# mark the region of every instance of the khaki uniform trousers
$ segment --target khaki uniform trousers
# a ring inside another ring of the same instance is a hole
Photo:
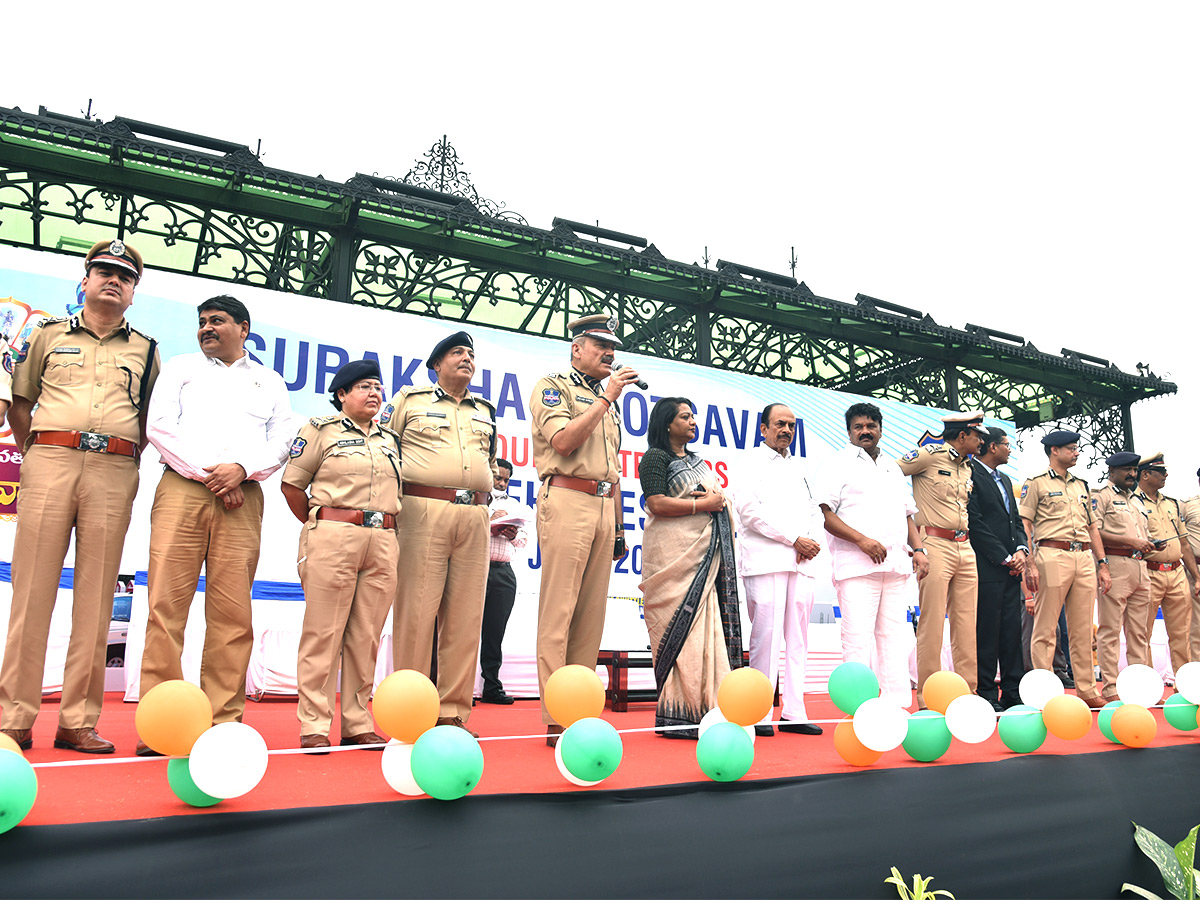
[[[1065,605],[1066,611],[1071,663],[1077,694],[1085,699],[1097,697],[1092,650],[1092,623],[1097,591],[1096,567],[1092,554],[1086,551],[1072,551],[1040,547],[1035,551],[1040,583],[1036,599],[1031,646],[1031,660],[1034,668],[1052,670],[1058,618]]]
[[[615,537],[615,497],[597,497],[544,483],[539,494],[537,509],[537,528],[541,557],[537,650],[538,677],[544,724],[555,723],[545,707],[545,684],[550,675],[565,665],[577,664],[595,669],[603,632]]]
[[[1184,573],[1186,568],[1182,567],[1168,571],[1150,571],[1151,602],[1146,621],[1148,630],[1152,628],[1161,605],[1168,639],[1172,670],[1176,672],[1191,659],[1189,648],[1189,636],[1192,614],[1192,603]]]
[[[1107,700],[1117,699],[1116,682],[1119,671],[1120,639],[1123,628],[1125,634],[1127,664],[1152,665],[1149,640],[1150,609],[1151,601],[1149,576],[1144,562],[1127,557],[1111,556],[1109,564],[1113,584],[1111,590],[1097,597],[1098,613],[1097,652],[1101,675],[1103,697]]]
[[[951,650],[954,671],[965,679],[972,692],[976,690],[978,682],[976,620],[978,593],[978,574],[974,550],[968,541],[961,542],[929,536],[925,542],[929,557],[929,574],[919,582],[919,617],[916,636],[918,676],[917,693],[918,705],[924,709],[923,692],[924,681],[935,672],[940,671],[945,619],[949,613]]]
[[[443,500],[404,496],[398,522],[399,546],[393,627],[393,661],[395,669],[412,669],[426,674],[430,673],[435,625],[437,630],[438,685],[441,717],[459,716],[465,723],[471,711],[489,560],[489,515],[487,506],[454,504]]]
[[[1192,611],[1190,631],[1190,660],[1195,661],[1200,661],[1200,598],[1192,598]],[[1193,588],[1194,582],[1190,572],[1185,568],[1189,589]]]
[[[301,735],[329,735],[334,709],[339,660],[341,664],[341,734],[343,738],[373,731],[373,720],[367,704],[372,693],[380,635],[395,595],[398,555],[396,532],[321,519],[312,530],[306,524],[299,540],[298,570],[306,601],[297,665],[298,711]]]
[[[102,708],[108,637],[114,593],[139,475],[134,458],[44,445],[32,445],[22,463],[12,567],[12,605],[0,683],[0,707],[4,729],[31,729],[39,710],[50,625],[72,529],[76,531],[72,623],[64,672],[58,725],[66,729],[95,728]]]
[[[245,680],[253,645],[251,590],[259,556],[263,505],[262,487],[253,481],[241,485],[246,500],[241,508],[230,510],[204,484],[166,470],[159,483],[152,507],[148,579],[149,613],[140,679],[140,696],[163,681],[183,678],[181,662],[185,629],[203,565],[206,581],[204,602],[206,627],[199,684],[212,703],[214,724],[241,720],[245,709]]]

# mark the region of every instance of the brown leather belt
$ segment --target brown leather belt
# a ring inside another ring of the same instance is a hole
[[[610,482],[590,480],[567,475],[551,475],[548,480],[549,486],[561,487],[594,496],[605,497],[611,496],[615,485]]]
[[[1182,560],[1177,561],[1162,563],[1147,561],[1146,565],[1149,570],[1156,571],[1171,571],[1179,568],[1183,566]]]
[[[426,486],[405,482],[402,489],[404,495],[432,499],[436,499],[460,505],[487,505],[491,497],[488,492]]]
[[[1092,548],[1090,542],[1050,540],[1040,540],[1036,544],[1041,547],[1079,552],[1082,551],[1088,551]]]
[[[34,431],[33,443],[38,444],[67,447],[86,451],[103,452],[137,458],[140,452],[138,445],[131,441],[102,434],[74,431]]]
[[[963,542],[969,540],[969,531],[965,530],[955,530],[926,526],[925,531],[926,535],[950,540],[956,542]]]
[[[394,529],[396,524],[395,515],[371,510],[357,510],[327,507],[319,507],[315,518],[319,520],[328,520],[340,522],[344,522],[371,528]]]
[[[1133,550],[1129,548],[1120,548],[1106,547],[1106,554],[1109,556],[1128,557],[1137,560],[1142,560],[1144,556],[1143,551]]]

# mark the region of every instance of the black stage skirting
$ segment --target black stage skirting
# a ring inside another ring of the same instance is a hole
[[[931,887],[950,889],[962,900],[970,898],[1118,897],[1124,880],[1164,892],[1156,870],[1133,844],[1132,819],[1175,844],[1200,820],[1200,746],[1181,746],[1066,756],[1037,755],[981,764],[892,769],[726,785],[703,783],[616,792],[478,796],[447,803],[424,799],[328,808],[222,814],[78,825],[21,827],[0,836],[0,888],[4,897],[832,897],[895,898],[895,888],[882,883],[893,864],[910,880],[913,873],[936,876]]]

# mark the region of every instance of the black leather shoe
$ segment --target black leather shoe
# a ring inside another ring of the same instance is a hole
[[[1068,672],[1056,671],[1055,673],[1066,689],[1074,689],[1076,685],[1072,677]]]
[[[808,722],[797,722],[781,719],[777,727],[782,732],[811,735],[819,735],[823,733],[823,729],[818,725]]]
[[[485,693],[480,697],[480,702],[491,704],[504,705],[510,705],[515,702],[514,698],[508,695],[503,691],[495,693]]]
[[[759,737],[774,737],[774,729],[772,725],[759,724],[754,725],[755,735]]]

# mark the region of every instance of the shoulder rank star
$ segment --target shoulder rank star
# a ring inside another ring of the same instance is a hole
[[[543,389],[542,401],[545,406],[552,407],[558,406],[561,402],[561,396],[559,390],[551,388]]]

